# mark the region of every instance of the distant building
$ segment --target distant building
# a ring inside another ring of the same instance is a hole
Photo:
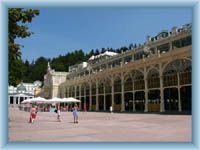
[[[16,86],[18,87],[10,86],[8,88],[8,95],[9,101],[8,99],[8,104],[14,105],[18,105],[19,104],[24,100],[28,98],[33,98],[35,96],[35,92],[40,86],[41,88],[42,82],[40,81],[36,81],[33,83],[25,83],[21,82],[21,83]]]
[[[48,62],[47,72],[48,73],[44,75],[44,84],[42,89],[38,95],[45,98],[50,98],[57,97],[58,93],[58,89],[60,84],[65,81],[66,81],[66,78],[69,73],[65,72],[58,72],[52,69],[51,68],[50,64]]]
[[[74,65],[69,67],[69,73],[78,72],[76,71],[81,70],[87,67],[88,65],[88,63],[86,62],[82,62],[82,63]]]

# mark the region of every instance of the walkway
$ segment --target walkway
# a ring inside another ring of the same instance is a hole
[[[62,112],[61,114],[62,122],[56,122],[56,113],[51,112],[39,112],[36,121],[32,124],[28,123],[29,116],[29,112],[20,111],[16,108],[9,108],[9,141],[28,141],[40,142],[45,141],[60,142],[83,141],[88,142],[92,141],[109,142],[118,141],[141,142],[149,142],[154,141],[171,142],[169,141],[178,142],[191,142],[192,136],[191,131],[192,133],[191,115],[170,115],[148,114],[126,114],[122,113],[118,114],[116,113],[112,114],[108,113],[88,112],[79,112],[79,116],[80,116],[78,124],[74,124],[72,114],[71,112]]]

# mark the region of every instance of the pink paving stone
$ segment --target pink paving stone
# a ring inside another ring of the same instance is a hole
[[[98,112],[79,112],[79,123],[74,125],[73,121],[73,117],[71,112],[62,112],[61,117],[62,121],[57,123],[56,117],[56,113],[52,112],[38,112],[37,118],[33,124],[28,123],[29,116],[29,112],[20,111],[16,108],[9,108],[9,141],[42,142],[81,142],[79,141],[88,142],[118,142],[116,141],[129,142],[192,142],[192,124],[191,115],[170,115],[148,114],[136,114],[114,113],[114,114]]]

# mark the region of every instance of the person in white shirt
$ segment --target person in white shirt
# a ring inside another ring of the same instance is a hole
[[[57,119],[60,123],[61,121],[61,117],[60,119],[61,113],[60,106],[61,105],[57,104],[57,109],[56,107],[57,111]]]

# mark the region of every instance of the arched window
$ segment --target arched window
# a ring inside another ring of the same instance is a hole
[[[133,90],[133,86],[132,79],[130,74],[129,74],[125,76],[124,83],[124,91],[132,91]]]
[[[131,73],[132,79],[133,77],[134,86],[134,90],[141,90],[145,88],[144,81],[144,77],[143,73],[137,70],[133,70]]]
[[[170,86],[174,86],[178,84],[178,80],[177,75],[179,75],[180,83],[181,85],[186,84],[191,84],[191,61],[184,59],[179,59],[181,60],[176,60],[168,64],[165,68],[163,72],[163,81],[164,87]]]
[[[159,88],[160,87],[160,83],[159,72],[155,69],[151,69],[148,73],[147,78],[148,84],[148,88]]]
[[[121,92],[121,80],[120,76],[116,76],[114,79],[114,92]]]

